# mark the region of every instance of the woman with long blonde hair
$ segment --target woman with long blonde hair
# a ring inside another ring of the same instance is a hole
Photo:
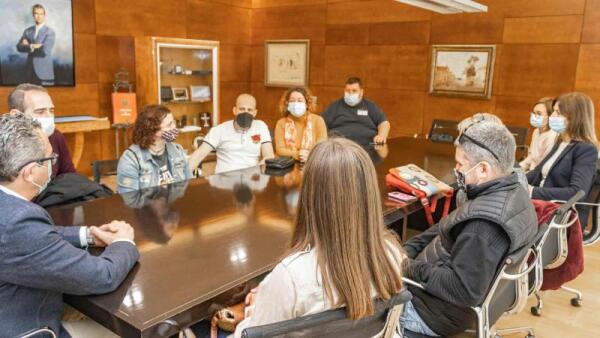
[[[239,337],[243,329],[247,327],[267,324],[320,312],[345,305],[348,318],[355,320],[374,314],[374,298],[388,299],[402,290],[401,265],[403,256],[398,239],[384,226],[380,192],[375,169],[367,153],[354,142],[339,137],[321,142],[314,147],[305,166],[293,236],[288,254],[263,281],[258,288],[251,315],[238,325],[235,336]]]

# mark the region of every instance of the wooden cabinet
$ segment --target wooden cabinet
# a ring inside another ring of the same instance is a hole
[[[208,132],[207,123],[211,126],[219,124],[219,41],[214,41],[152,37],[136,37],[135,42],[136,77],[138,104],[140,108],[148,104],[162,104],[168,107],[172,112],[182,133],[178,142],[190,151],[194,138],[200,133],[204,134]],[[209,114],[210,120],[202,119],[204,112]]]

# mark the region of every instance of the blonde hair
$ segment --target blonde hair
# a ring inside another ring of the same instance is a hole
[[[294,87],[287,90],[282,96],[279,102],[279,110],[282,116],[286,118],[289,114],[288,109],[289,98],[293,92],[297,92],[303,95],[306,102],[307,109],[307,113],[314,113],[314,106],[313,97],[311,91],[307,88],[298,87]]]
[[[595,131],[595,113],[593,101],[585,94],[577,92],[571,92],[573,93],[564,94],[559,97],[556,102],[560,111],[560,113],[568,119],[567,132],[572,139],[585,142],[590,143],[598,147],[598,143]]]
[[[390,252],[390,247],[398,247],[398,254],[402,253],[399,241],[384,225],[380,193],[377,176],[372,162],[365,150],[353,142],[342,138],[332,138],[317,144],[311,152],[305,167],[290,253],[305,250],[309,247],[314,248],[326,295],[331,303],[338,307],[345,303],[348,318],[355,320],[374,314],[374,306],[371,291],[373,285],[380,299],[388,299],[400,291],[402,287],[400,261],[395,263]],[[337,301],[334,300],[334,293],[338,295]]]

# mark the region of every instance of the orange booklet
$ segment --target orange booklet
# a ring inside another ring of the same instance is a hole
[[[112,95],[113,117],[113,124],[133,124],[137,118],[136,93],[113,92]]]

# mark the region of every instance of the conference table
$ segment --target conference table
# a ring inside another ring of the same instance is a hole
[[[259,283],[284,255],[291,237],[302,169],[299,165],[287,172],[274,172],[256,167],[173,184],[50,209],[50,213],[57,225],[101,225],[116,219],[130,223],[135,230],[135,240],[141,253],[140,260],[119,288],[108,294],[92,296],[77,296],[65,295],[66,302],[95,321],[123,337],[169,337],[181,328],[210,317],[215,309],[240,302],[248,291]],[[377,170],[384,208],[384,218],[387,224],[405,224],[410,215],[423,213],[420,201],[401,206],[389,203],[384,178],[390,168],[413,163],[449,184],[455,181],[452,170],[455,164],[453,144],[439,143],[421,139],[398,138],[389,140],[387,145],[368,148]]]

